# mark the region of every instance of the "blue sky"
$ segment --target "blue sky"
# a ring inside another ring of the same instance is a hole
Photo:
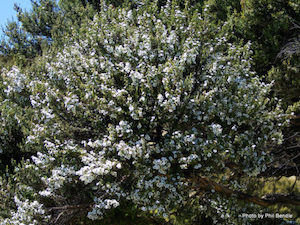
[[[29,0],[1,0],[0,11],[0,28],[5,27],[6,24],[9,19],[11,21],[13,17],[15,21],[16,19],[16,13],[13,8],[14,8],[14,3],[18,4],[22,9],[30,10],[31,8],[31,1]],[[0,35],[2,36],[2,28],[0,31]]]

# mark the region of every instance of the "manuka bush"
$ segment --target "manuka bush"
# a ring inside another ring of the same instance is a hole
[[[24,97],[34,112],[24,142],[25,148],[37,153],[31,159],[23,162],[15,171],[14,180],[16,187],[15,196],[10,196],[15,203],[9,217],[3,219],[1,224],[66,224],[75,218],[100,220],[113,211],[133,204],[146,213],[169,220],[187,206],[196,215],[204,213],[212,216],[215,222],[227,220],[227,224],[236,220],[234,214],[238,207],[236,203],[232,205],[214,190],[199,193],[196,177],[218,181],[237,191],[245,190],[246,185],[228,177],[228,165],[238,165],[250,178],[264,170],[268,159],[268,146],[281,141],[281,133],[276,123],[281,112],[278,108],[270,110],[268,95],[271,85],[261,82],[250,68],[251,44],[235,45],[228,42],[221,26],[215,27],[196,11],[181,9],[171,2],[160,8],[155,2],[140,1],[135,9],[111,7],[102,3],[101,10],[94,19],[72,34],[62,51],[42,57],[38,65],[17,78],[9,80],[5,87],[8,102],[10,94],[19,93],[20,87],[30,93]],[[19,71],[14,67],[11,72],[3,72],[3,76],[9,77]]]

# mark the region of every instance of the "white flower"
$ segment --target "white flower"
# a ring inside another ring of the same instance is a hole
[[[163,95],[161,94],[159,94],[157,98],[158,99],[158,103],[162,103],[164,99]]]
[[[213,124],[211,125],[213,133],[217,136],[220,136],[218,135],[222,134],[222,129],[221,125],[217,124]]]

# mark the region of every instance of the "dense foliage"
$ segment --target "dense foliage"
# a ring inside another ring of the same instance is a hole
[[[205,1],[112,1],[110,5],[104,1],[62,1],[42,0],[34,3],[32,12],[24,12],[17,7],[18,18],[22,25],[21,29],[17,23],[10,23],[7,28],[8,40],[2,41],[1,50],[3,59],[0,84],[1,139],[0,148],[2,180],[0,190],[0,224],[109,224],[119,223],[110,218],[119,215],[127,219],[129,224],[137,221],[141,224],[197,224],[201,223],[230,224],[244,224],[251,223],[248,218],[238,217],[244,212],[261,212],[260,208],[251,204],[246,204],[240,199],[254,203],[259,201],[238,193],[251,192],[252,181],[266,171],[272,160],[271,153],[273,148],[283,143],[283,126],[288,124],[286,112],[297,111],[297,89],[287,95],[280,94],[284,78],[277,78],[278,74],[284,74],[293,81],[288,88],[297,88],[299,80],[291,75],[298,73],[297,51],[292,51],[298,39],[297,32],[291,31],[290,43],[284,43],[282,32],[286,32],[299,15],[296,2],[291,1],[282,13],[276,14],[281,5],[271,4],[266,10],[273,10],[272,19],[284,14],[279,23],[268,23],[268,28],[259,34],[262,25],[258,19],[269,13],[254,10],[258,4],[265,5],[264,1]],[[282,61],[273,65],[268,64],[278,56]],[[270,201],[261,200],[260,205],[268,205]],[[285,101],[280,105],[279,97]],[[271,77],[276,82],[269,82]]]

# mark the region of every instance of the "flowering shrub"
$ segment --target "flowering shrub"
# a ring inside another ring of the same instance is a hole
[[[271,85],[262,82],[250,69],[251,43],[241,46],[229,43],[221,27],[215,27],[206,21],[205,16],[193,11],[180,10],[172,1],[160,9],[155,2],[141,1],[136,9],[116,8],[102,4],[101,11],[94,19],[83,26],[80,31],[74,31],[73,38],[54,56],[46,55],[42,58],[39,66],[7,84],[5,93],[10,95],[25,88],[30,94],[28,100],[35,113],[32,117],[31,127],[25,141],[26,147],[38,153],[22,164],[16,173],[16,181],[31,190],[30,199],[26,199],[26,191],[20,191],[15,195],[16,210],[2,224],[18,224],[19,218],[30,218],[32,224],[42,215],[53,223],[62,223],[69,220],[79,211],[92,220],[100,219],[116,207],[126,207],[126,202],[132,202],[143,211],[150,212],[167,220],[180,208],[197,206],[198,211],[223,212],[227,210],[222,205],[226,200],[212,190],[206,194],[208,200],[201,205],[191,202],[195,198],[193,177],[212,177],[237,190],[244,190],[244,186],[235,180],[226,179],[227,164],[237,164],[251,177],[264,170],[268,157],[268,145],[280,142],[281,134],[275,122],[280,112],[279,108],[270,111],[268,95]],[[13,72],[6,72],[8,79]],[[26,200],[19,201],[20,196]],[[41,219],[36,224],[43,223]],[[14,73],[19,70],[13,68]]]

